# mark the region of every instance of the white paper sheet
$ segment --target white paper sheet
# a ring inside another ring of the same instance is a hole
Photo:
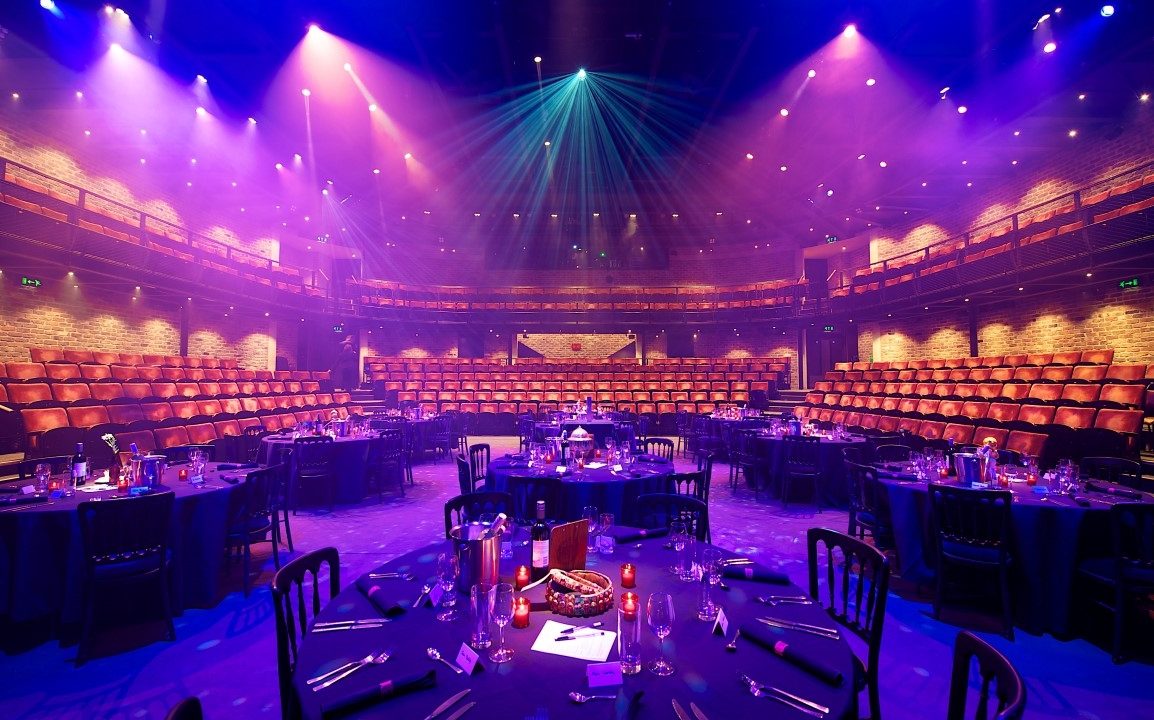
[[[587,629],[583,626],[576,626],[548,620],[535,641],[531,650],[593,662],[602,662],[607,659],[614,646],[616,635],[613,631],[598,629]],[[564,637],[560,632],[573,627],[580,627],[573,634],[581,636],[567,641],[556,641],[557,637]],[[585,633],[599,633],[586,636]]]

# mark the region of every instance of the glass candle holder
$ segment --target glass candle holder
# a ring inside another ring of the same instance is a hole
[[[528,598],[524,597],[517,597],[514,602],[514,612],[512,622],[512,626],[517,629],[524,629],[529,627],[530,623],[530,602]]]
[[[634,588],[636,585],[636,566],[631,563],[623,563],[620,568],[621,580],[621,586],[625,588]]]
[[[519,565],[515,571],[514,584],[515,590],[521,590],[529,584],[530,580],[530,570],[528,566],[522,565]]]
[[[618,642],[619,658],[623,675],[631,675],[639,673],[642,667],[641,656],[641,625],[639,615],[640,605],[638,595],[632,592],[626,592],[621,597],[621,602],[618,609]]]

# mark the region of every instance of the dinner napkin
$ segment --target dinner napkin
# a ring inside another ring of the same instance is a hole
[[[785,574],[757,564],[747,564],[745,565],[727,565],[723,571],[723,577],[731,579],[743,579],[769,583],[789,585],[791,581]]]
[[[254,469],[258,467],[258,464],[254,462],[247,462],[243,463],[221,463],[215,468],[220,471],[238,470],[247,469]]]
[[[403,614],[406,609],[396,601],[390,598],[388,593],[383,586],[376,581],[369,578],[368,575],[363,575],[356,582],[357,588],[374,606],[384,618],[391,618]]]
[[[0,498],[0,505],[23,505],[47,502],[49,498],[47,496],[25,495],[14,495],[12,496]]]
[[[1123,488],[1110,485],[1102,485],[1087,481],[1086,486],[1087,490],[1110,494],[1119,497],[1136,500],[1144,499],[1141,493]]]
[[[798,648],[780,639],[780,635],[752,625],[744,624],[739,627],[740,637],[769,650],[779,657],[835,687],[843,683],[844,677],[841,672],[829,666],[812,651]]]
[[[369,706],[386,699],[410,692],[431,688],[436,685],[436,671],[431,669],[426,672],[407,675],[385,681],[362,691],[322,704],[322,717],[332,717],[345,714]]]
[[[647,454],[640,454],[635,456],[638,461],[660,464],[668,464],[670,461],[660,456]]]
[[[525,460],[526,456],[522,453],[506,453],[504,457],[511,460]]]
[[[610,536],[614,537],[618,543],[626,543],[653,538],[663,537],[668,535],[668,528],[645,529],[615,525],[605,532]]]

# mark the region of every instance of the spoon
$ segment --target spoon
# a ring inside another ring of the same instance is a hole
[[[464,671],[460,668],[446,660],[436,648],[430,647],[426,651],[429,658],[435,661],[440,661],[449,667],[457,674],[462,674]]]
[[[733,638],[730,642],[726,644],[725,649],[731,652],[735,652],[737,648],[737,641],[740,635],[740,630],[737,630]]]
[[[414,608],[419,607],[430,592],[433,586],[431,582],[424,584],[421,592],[417,599],[413,605]]]
[[[569,697],[574,703],[582,704],[591,700],[600,699],[615,700],[617,696],[599,695],[587,695],[574,691],[569,693]]]

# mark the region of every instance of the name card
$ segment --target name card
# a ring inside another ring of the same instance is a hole
[[[712,631],[714,635],[720,633],[723,637],[728,635],[728,629],[729,621],[723,609],[719,608]]]
[[[620,472],[623,470],[623,466],[620,464],[616,464],[612,466],[612,471],[615,472]]]
[[[564,465],[557,465],[556,468],[556,472],[559,474],[563,474],[567,471],[567,467]]]
[[[444,594],[444,590],[440,583],[436,583],[427,596],[432,607],[438,607]]]
[[[593,688],[618,685],[623,685],[623,678],[621,665],[620,661],[612,661],[614,662],[592,663],[587,665],[587,675],[588,687]]]
[[[466,672],[467,675],[472,675],[476,668],[479,658],[479,654],[463,642],[455,660],[456,665]]]
[[[21,486],[20,490],[21,494],[26,495],[34,494],[36,488],[32,485]]]

